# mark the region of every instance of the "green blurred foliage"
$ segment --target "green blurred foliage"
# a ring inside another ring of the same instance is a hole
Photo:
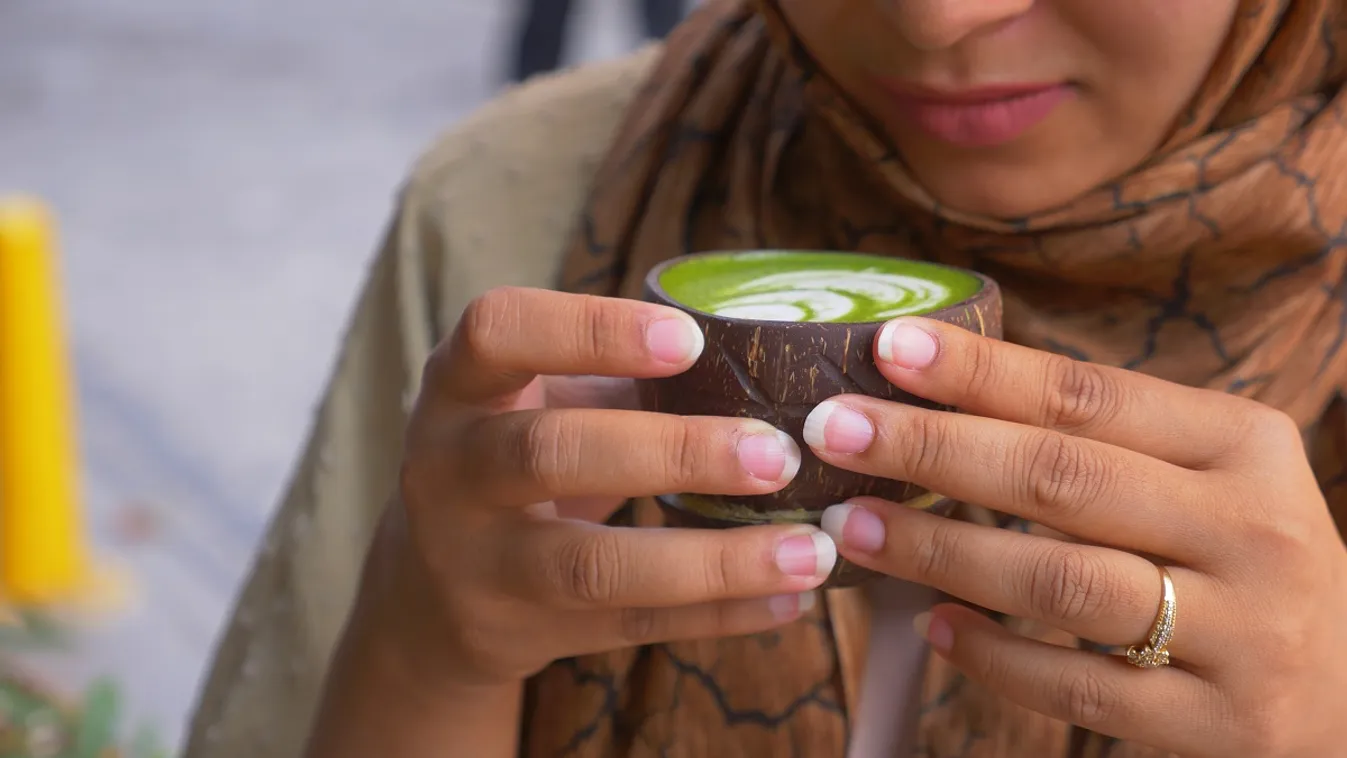
[[[23,653],[34,651],[71,651],[70,640],[55,620],[35,613],[20,613],[17,624],[0,625],[0,758],[169,758],[169,754],[149,727],[142,727],[131,734],[124,744],[119,742],[127,732],[122,725],[122,696],[115,682],[104,678],[90,683],[81,698],[67,698],[18,673],[17,661]]]

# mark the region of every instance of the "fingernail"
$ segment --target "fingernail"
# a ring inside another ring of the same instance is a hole
[[[885,524],[880,517],[868,510],[853,504],[846,503],[832,506],[824,511],[821,521],[822,529],[833,539],[835,543],[862,553],[876,553],[883,547],[885,540]]]
[[[779,542],[775,551],[775,560],[780,570],[787,576],[825,578],[830,574],[837,560],[836,547],[831,537],[822,531],[812,530],[808,532],[788,537]]]
[[[812,610],[816,603],[814,591],[796,594],[776,596],[769,599],[769,608],[774,617],[779,621],[789,621],[797,619]]]
[[[936,339],[932,334],[910,322],[901,320],[890,322],[883,327],[877,339],[877,351],[879,359],[907,369],[918,370],[926,368],[934,362],[938,349]]]
[[[798,471],[801,463],[801,454],[797,444],[790,436],[780,430],[772,429],[768,432],[751,434],[741,438],[736,447],[736,455],[741,465],[749,474],[758,479],[769,482],[780,482],[792,479]]]
[[[829,400],[821,403],[810,412],[804,424],[803,436],[807,444],[817,450],[842,454],[853,454],[862,452],[868,448],[873,441],[875,434],[874,426],[866,416],[837,402]]]
[[[914,617],[913,624],[915,631],[933,647],[940,652],[947,653],[951,650],[954,643],[954,636],[952,627],[945,621],[935,616],[930,612],[924,612]]]
[[[673,364],[682,364],[696,359],[704,349],[704,336],[698,326],[689,318],[672,317],[653,321],[647,326],[646,335],[648,349],[655,358],[663,362]]]

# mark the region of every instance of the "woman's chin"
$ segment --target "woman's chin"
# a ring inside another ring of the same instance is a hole
[[[917,179],[943,207],[963,214],[1000,219],[1021,219],[1041,214],[1066,205],[1102,183],[1089,181],[1079,174],[1072,176],[1068,174],[1055,181],[1045,178],[1053,173],[1041,167],[1014,168],[975,163],[961,166],[942,163],[938,168],[934,166],[924,172],[919,164],[911,167]]]
[[[1083,195],[1132,170],[1146,158],[1154,144],[1148,137],[1122,147],[1110,146],[1100,138],[1101,128],[1095,121],[1082,118],[1065,118],[1073,113],[1068,112],[1056,121],[1050,121],[1006,144],[974,148],[954,146],[909,129],[895,130],[889,135],[916,180],[941,204],[960,213],[1002,219],[1024,219],[1066,206]]]

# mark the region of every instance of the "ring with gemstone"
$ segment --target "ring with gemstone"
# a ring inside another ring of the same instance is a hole
[[[1162,598],[1155,620],[1145,644],[1141,646],[1132,646],[1127,649],[1126,654],[1127,661],[1138,668],[1149,669],[1168,666],[1170,662],[1170,655],[1167,648],[1173,638],[1176,618],[1176,598],[1172,578],[1167,568],[1163,566],[1157,566],[1162,580]]]

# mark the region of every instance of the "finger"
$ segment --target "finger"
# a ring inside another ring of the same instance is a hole
[[[1126,449],[1049,430],[965,414],[935,411],[861,396],[843,396],[821,403],[806,419],[804,439],[821,459],[840,468],[918,484],[955,500],[974,503],[1040,523],[1086,540],[1182,560],[1204,557],[1214,549],[1213,536],[1229,530],[1214,506],[1206,507],[1217,484],[1204,472],[1195,472]]]
[[[1099,440],[1186,467],[1203,468],[1219,460],[1239,443],[1249,401],[1219,393],[1175,384],[1135,372],[1089,363],[980,336],[952,325],[914,318],[890,321],[875,339],[875,355],[881,371],[897,386],[916,395],[972,413]]]
[[[866,568],[937,589],[981,607],[1018,617],[1036,619],[1085,639],[1112,646],[1142,645],[1147,640],[1162,600],[1162,583],[1155,565],[1139,556],[1107,548],[1075,544],[957,521],[867,497],[827,509],[822,523],[843,556]],[[1169,569],[1182,607],[1170,648],[1175,659],[1195,669],[1227,658],[1222,642],[1230,638],[1228,627],[1211,621],[1227,616],[1216,605],[1220,596],[1200,574],[1179,568]]]
[[[1186,755],[1233,755],[1239,752],[1233,744],[1221,750],[1229,732],[1221,727],[1231,722],[1227,707],[1215,687],[1189,673],[1172,667],[1146,670],[1131,667],[1120,659],[1030,640],[1011,633],[1002,626],[966,607],[942,605],[917,619],[917,628],[937,652],[976,682],[996,694],[1045,715],[1100,733]]]
[[[629,499],[619,496],[601,496],[599,497],[583,497],[558,499],[554,503],[556,517],[568,519],[577,519],[594,523],[606,523]]]
[[[687,368],[701,353],[705,338],[691,317],[672,308],[631,300],[577,295],[524,288],[498,288],[479,297],[466,308],[453,335],[429,358],[423,380],[423,395],[458,403],[484,403],[513,395],[525,387],[536,375],[591,375],[644,378],[673,375]]]
[[[572,617],[568,636],[571,642],[568,654],[582,655],[657,643],[733,637],[764,632],[794,621],[811,612],[817,603],[815,592],[807,592],[762,598],[713,602],[674,608],[631,608],[613,611],[576,611]]]
[[[640,407],[635,384],[632,380],[623,378],[588,376],[546,376],[544,384],[544,406],[552,408],[601,408],[625,410],[635,410]]]
[[[836,547],[824,532],[808,526],[763,526],[725,530],[651,529],[600,526],[576,521],[539,520],[497,535],[509,541],[509,550],[496,551],[502,560],[496,568],[504,593],[561,609],[669,608],[723,600],[757,598],[808,591],[819,586],[836,563]]]
[[[603,408],[636,410],[638,406],[635,385],[631,379],[588,376],[557,376],[540,378],[528,386],[515,404],[514,408]],[[555,503],[555,514],[564,518],[575,518],[596,522],[606,521],[628,498],[620,495],[588,496],[558,499]]]
[[[785,486],[800,469],[800,449],[788,435],[759,420],[706,417],[686,417],[631,411],[565,409],[515,412],[473,418],[462,425],[442,465],[453,467],[454,492],[463,502],[487,505],[521,505],[566,497],[643,496],[678,493],[749,495],[775,491]]]

